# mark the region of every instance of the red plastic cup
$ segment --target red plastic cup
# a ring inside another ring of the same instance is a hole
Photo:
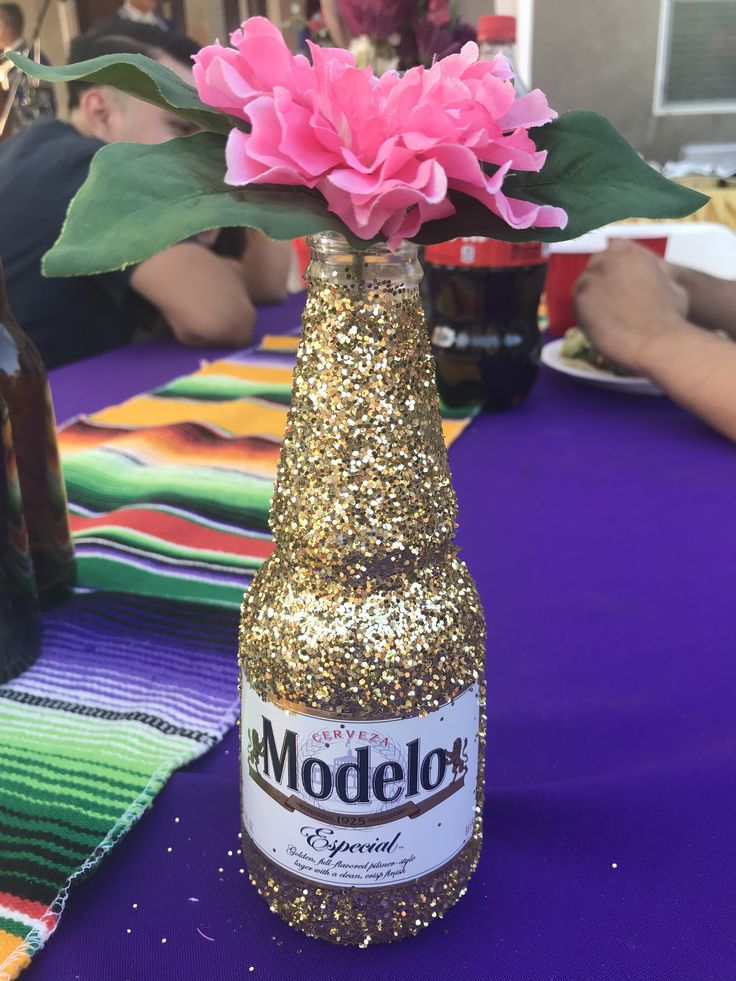
[[[298,270],[303,282],[310,257],[310,250],[305,237],[301,237],[296,239],[292,240],[292,245],[297,258]]]
[[[573,292],[575,284],[586,268],[593,254],[602,251],[606,248],[606,239],[602,234],[592,233],[573,241],[561,243],[552,247],[550,251],[545,291],[548,317],[548,329],[549,335],[556,338],[564,336],[567,329],[574,326],[573,309]]]
[[[634,237],[629,240],[649,249],[662,258],[664,258],[668,241],[667,236],[648,236],[644,237]]]

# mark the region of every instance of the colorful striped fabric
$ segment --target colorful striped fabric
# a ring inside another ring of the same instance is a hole
[[[142,814],[172,771],[214,746],[234,722],[237,714],[235,651],[237,632],[237,613],[138,597],[93,593],[75,598],[45,617],[43,652],[34,666],[0,690],[0,981],[16,978],[57,925],[72,881],[95,866]]]
[[[273,548],[268,528],[268,510],[289,401],[297,338],[276,336],[265,338],[260,347],[235,359],[214,362],[153,392],[72,422],[62,433],[61,447],[81,584],[85,586],[239,608],[244,588]],[[453,419],[444,411],[444,431],[448,445],[469,422],[467,414]]]

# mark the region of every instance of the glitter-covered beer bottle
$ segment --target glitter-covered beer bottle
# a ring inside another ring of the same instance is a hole
[[[421,272],[414,245],[404,245],[393,254],[383,245],[355,254],[337,234],[323,234],[310,240],[309,288],[289,416],[271,509],[276,548],[255,579],[243,602],[241,629],[243,847],[250,878],[274,911],[308,935],[339,943],[364,945],[414,934],[445,912],[464,892],[481,850],[485,626],[477,591],[453,544],[456,510],[441,427],[433,364],[418,289]]]

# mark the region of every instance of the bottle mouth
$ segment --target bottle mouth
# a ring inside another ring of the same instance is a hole
[[[403,240],[395,250],[390,250],[386,242],[377,242],[367,246],[364,250],[355,249],[340,232],[332,231],[325,231],[307,237],[307,242],[312,252],[331,257],[363,255],[368,262],[378,260],[383,261],[394,258],[403,259],[415,259],[417,255],[417,246],[413,243]]]

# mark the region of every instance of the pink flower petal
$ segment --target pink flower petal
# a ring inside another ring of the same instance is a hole
[[[279,152],[299,166],[312,177],[319,176],[339,163],[339,157],[333,152],[329,152],[317,139],[310,124],[310,111],[294,101],[290,92],[281,86],[275,90],[274,108],[281,125],[282,137],[278,146]]]
[[[196,55],[193,70],[194,80],[201,100],[207,104],[246,119],[243,109],[246,103],[256,92],[239,71],[236,52],[216,44],[204,48]]]
[[[247,143],[250,136],[238,130],[234,130],[230,133],[226,146],[226,157],[227,169],[225,179],[225,183],[236,186],[246,185],[252,183],[270,183],[300,186],[304,184],[304,179],[300,172],[285,165],[274,164],[270,166],[249,156],[247,152]]]
[[[518,130],[512,134],[496,139],[487,146],[478,151],[478,157],[485,162],[500,165],[508,161],[513,169],[518,170],[538,172],[544,164],[547,155],[547,151],[537,151],[534,143],[527,135],[526,130]]]
[[[282,33],[269,21],[263,17],[253,17],[244,22],[241,29],[231,34],[231,41],[238,50],[239,58],[242,64],[247,67],[248,73],[261,92],[266,92],[280,84],[288,84],[292,76],[294,59],[285,42]]]
[[[529,128],[539,126],[549,122],[557,117],[557,113],[549,107],[546,97],[538,88],[517,99],[499,121],[504,130],[513,130],[523,127]]]
[[[562,209],[515,200],[502,192],[508,170],[539,171],[547,158],[528,135],[529,128],[549,122],[555,115],[539,90],[515,100],[509,64],[501,55],[489,62],[479,62],[477,45],[469,41],[458,53],[438,61],[430,68],[414,67],[401,76],[392,71],[377,79],[369,69],[358,69],[349,51],[310,46],[310,59],[291,55],[278,29],[264,18],[250,18],[231,37],[232,47],[209,45],[195,57],[194,75],[201,99],[208,104],[251,122],[251,132],[231,131],[226,150],[227,182],[238,186],[267,182],[318,188],[328,206],[356,235],[369,239],[382,232],[392,244],[416,234],[422,223],[454,213],[447,191],[456,190],[469,195],[515,228],[559,226],[567,219]],[[446,0],[431,0],[433,15],[445,17]]]

